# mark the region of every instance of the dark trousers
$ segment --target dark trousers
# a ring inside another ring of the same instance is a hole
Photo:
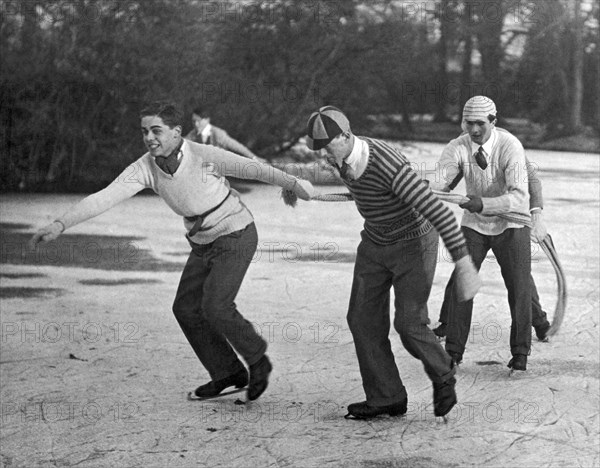
[[[508,293],[508,299],[511,317],[510,345],[512,354],[529,354],[531,343],[532,310],[530,233],[530,229],[526,227],[513,229],[508,229],[501,234],[494,236],[483,235],[467,227],[462,227],[469,252],[478,271],[489,250],[492,250],[501,269],[501,273]],[[456,299],[455,289],[453,287],[449,301],[448,314],[448,326],[446,340],[446,350],[463,355],[471,324],[473,300],[459,303]]]
[[[534,328],[544,324],[548,321],[546,312],[542,308],[533,276],[530,276],[530,283],[532,303],[531,302],[532,325]],[[443,303],[440,309],[439,322],[444,324],[448,324],[449,318],[449,312],[451,292],[454,284],[454,277],[452,274],[445,288]]]
[[[192,348],[208,372],[212,380],[220,380],[244,368],[235,351],[241,355],[248,365],[256,363],[265,353],[268,344],[257,333],[252,325],[238,311],[234,301],[257,247],[257,234],[254,222],[242,230],[220,237],[210,244],[202,245],[191,243],[192,250],[182,274],[173,307],[174,314]]]
[[[354,341],[367,402],[373,406],[381,406],[400,402],[406,399],[406,391],[399,374],[389,340],[390,322],[390,288],[394,287],[395,301],[394,327],[399,334],[404,347],[414,357],[422,361],[426,372],[433,382],[446,382],[454,373],[450,358],[443,349],[427,325],[428,319],[427,301],[429,297],[437,262],[438,232],[433,231],[416,239],[398,242],[388,246],[375,245],[362,232],[362,240],[358,247],[350,302],[347,319]]]

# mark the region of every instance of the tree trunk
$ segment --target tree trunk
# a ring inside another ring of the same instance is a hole
[[[464,52],[462,64],[460,93],[459,112],[459,118],[462,118],[462,110],[466,102],[471,96],[471,88],[472,62],[471,62],[473,47],[473,40],[470,31],[466,31],[464,38]]]
[[[440,38],[438,44],[438,80],[441,92],[439,94],[436,100],[436,110],[434,118],[434,121],[439,122],[443,122],[448,120],[446,114],[446,102],[444,98],[447,94],[448,81],[447,64],[447,45],[449,28],[448,19],[449,0],[442,0],[441,3],[440,26]]]
[[[569,133],[576,133],[582,129],[582,124],[583,79],[583,28],[581,16],[581,0],[574,0],[574,5],[573,31],[574,37],[572,54],[573,60],[572,90],[570,112],[570,116],[568,124],[568,129]]]
[[[26,55],[23,57],[33,58],[36,54],[37,23],[37,14],[35,10],[35,2],[23,2],[22,8],[23,20],[20,37],[21,52]]]
[[[481,69],[483,77],[483,87],[484,93],[491,99],[497,102],[502,97],[501,63],[504,55],[501,43],[501,36],[506,12],[503,5],[503,0],[488,0],[481,4],[482,8],[476,31],[478,44],[478,48],[481,54]]]
[[[38,31],[36,7],[35,2],[23,2],[22,7],[23,21],[20,33],[20,55],[28,59],[23,60],[23,76],[28,79],[35,75],[35,65],[39,54],[37,51],[37,41]],[[36,177],[39,170],[39,156],[38,147],[40,146],[39,142],[31,145],[27,145],[17,146],[15,153],[19,161],[18,166],[22,167],[24,172],[20,178],[19,185],[19,189],[26,189],[29,185]],[[15,101],[15,107],[27,107],[27,100],[20,101],[22,102]]]

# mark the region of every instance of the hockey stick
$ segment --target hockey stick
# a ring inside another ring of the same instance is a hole
[[[567,293],[566,278],[551,237],[548,233],[540,245],[555,270],[557,281],[557,301],[553,318],[552,323],[547,335],[551,336],[557,333],[563,321],[566,308],[567,298]],[[433,193],[438,196],[441,200],[453,203],[462,203],[469,199],[461,195],[451,194],[444,192],[432,190]],[[513,213],[508,213],[496,215],[502,218],[531,227],[531,221],[525,216]]]
[[[567,291],[566,278],[551,237],[549,233],[540,244],[542,249],[550,261],[555,271],[557,282],[557,301],[551,326],[547,334],[549,336],[555,335],[558,331],[563,321],[566,308],[567,298]],[[317,194],[311,198],[314,200],[321,201],[339,202],[350,201],[353,199],[350,193]],[[462,195],[433,190],[431,191],[442,200],[450,203],[461,204],[469,200],[468,198]],[[529,217],[518,213],[504,213],[496,215],[509,221],[532,227],[531,221]],[[289,191],[284,191],[283,195],[285,203],[294,206],[296,199],[293,192],[285,194]]]
[[[465,196],[457,194],[454,194],[436,190],[432,190],[432,193],[437,196],[440,200],[456,204],[461,204],[467,202],[469,199]],[[509,221],[524,225],[528,227],[533,227],[530,219],[528,216],[517,213],[503,213],[501,214],[493,215],[500,217]]]
[[[567,298],[567,291],[566,278],[553,243],[551,236],[548,233],[540,244],[542,249],[549,259],[555,271],[558,289],[557,296],[557,301],[551,327],[547,333],[548,336],[556,335],[563,321],[566,308]]]
[[[352,201],[353,199],[350,193],[346,192],[346,193],[319,194],[316,194],[311,197],[311,200],[321,201],[342,202],[348,201]],[[281,196],[283,199],[285,204],[289,206],[295,207],[297,203],[297,195],[293,191],[289,190],[281,190]]]
[[[353,199],[351,194],[347,192],[345,193],[315,194],[310,200],[335,202],[352,201]],[[442,200],[450,203],[459,204],[463,203],[469,200],[468,198],[462,195],[443,192],[435,190],[431,191]],[[525,226],[532,227],[531,221],[528,216],[516,213],[503,213],[505,214],[495,215],[510,221],[525,225]],[[285,203],[290,206],[295,206],[297,199],[294,193],[288,190],[282,190],[282,196]]]

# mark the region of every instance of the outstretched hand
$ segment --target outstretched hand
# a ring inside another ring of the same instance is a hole
[[[314,188],[310,181],[301,179],[297,179],[296,183],[295,183],[293,191],[299,198],[303,200],[308,201],[314,196]]]
[[[460,302],[471,300],[476,294],[482,285],[478,272],[473,263],[470,254],[456,261],[454,275],[455,275],[457,299]]]
[[[300,179],[295,179],[292,189],[282,189],[282,197],[285,204],[292,207],[296,206],[298,198],[308,201],[315,195],[313,186],[309,181]]]
[[[64,231],[64,226],[60,221],[56,221],[40,229],[37,233],[35,233],[29,241],[29,245],[32,250],[36,248],[37,244],[41,242],[46,242],[54,240]]]

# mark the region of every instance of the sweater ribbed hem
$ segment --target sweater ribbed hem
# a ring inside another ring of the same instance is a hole
[[[390,245],[400,241],[411,240],[422,236],[430,232],[433,227],[425,218],[421,218],[417,224],[410,225],[410,226],[393,234],[382,236],[380,231],[365,223],[364,228],[370,240],[374,243],[380,245]]]
[[[243,229],[254,221],[252,214],[244,207],[242,211],[226,218],[222,220],[216,225],[206,230],[200,231],[193,236],[187,238],[192,242],[198,244],[208,244],[213,242],[218,238]]]

